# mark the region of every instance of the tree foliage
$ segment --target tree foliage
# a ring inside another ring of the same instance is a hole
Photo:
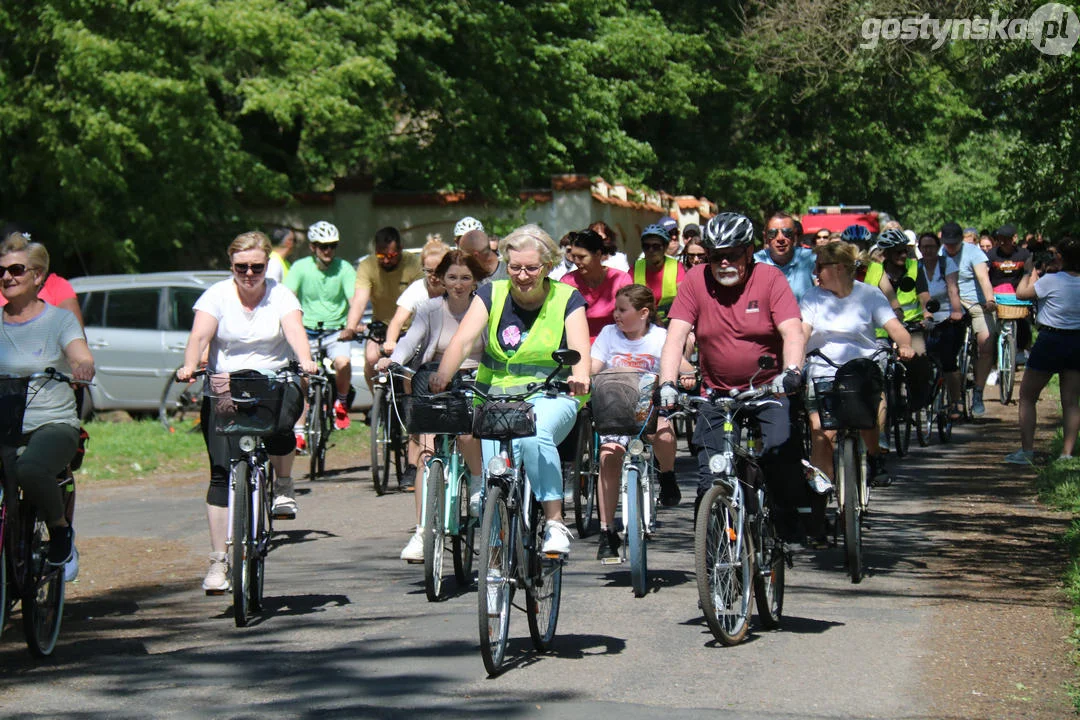
[[[1077,162],[1078,54],[1045,57],[1027,42],[892,41],[861,49],[860,27],[868,17],[971,17],[981,10],[968,0],[929,4],[914,0],[748,0],[724,3],[664,0],[558,0],[551,2],[476,0],[128,0],[26,0],[0,5],[0,219],[25,223],[47,240],[60,268],[71,274],[208,264],[229,234],[249,223],[243,209],[261,202],[287,203],[294,192],[329,190],[338,177],[365,173],[391,189],[470,189],[504,200],[556,173],[580,172],[702,196],[755,215],[822,202],[869,202],[921,230],[951,219],[982,226],[1009,220],[1059,233],[1080,220],[1080,193],[1072,179]],[[1017,2],[996,3],[1003,16],[1024,17],[1028,11]]]

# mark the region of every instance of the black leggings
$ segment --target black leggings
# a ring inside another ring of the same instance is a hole
[[[40,427],[29,434],[24,450],[19,454],[17,446],[2,446],[0,454],[7,479],[16,481],[32,504],[36,506],[39,516],[52,526],[64,519],[64,506],[62,493],[57,478],[74,456],[78,444],[79,428],[63,423],[50,423]]]

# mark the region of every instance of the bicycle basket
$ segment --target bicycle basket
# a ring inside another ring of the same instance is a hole
[[[473,418],[472,433],[476,438],[496,440],[530,437],[536,435],[536,425],[533,405],[524,401],[507,402],[503,401],[489,401],[475,408]]]
[[[644,429],[645,434],[656,433],[658,412],[654,399],[657,383],[657,375],[653,373],[618,369],[605,371],[596,375],[592,383],[591,398],[595,429],[599,434],[620,435],[636,435]]]
[[[871,429],[877,425],[877,412],[881,397],[883,381],[880,369],[872,360],[861,358],[846,362],[837,372],[833,379],[817,379],[814,384],[820,418],[823,429],[851,428],[856,429]]]
[[[294,413],[296,402],[299,398],[299,391],[294,384],[279,378],[266,376],[260,373],[244,371],[239,373],[212,375],[208,377],[206,393],[212,398],[210,406],[212,423],[215,432],[224,435],[269,435],[290,430],[299,413]]]
[[[0,444],[19,444],[23,435],[22,429],[27,401],[29,382],[26,378],[0,378]]]

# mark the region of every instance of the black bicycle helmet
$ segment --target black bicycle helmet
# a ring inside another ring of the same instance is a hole
[[[718,214],[708,221],[702,239],[702,244],[707,250],[742,247],[752,243],[754,238],[754,228],[750,219],[738,213],[725,212]]]

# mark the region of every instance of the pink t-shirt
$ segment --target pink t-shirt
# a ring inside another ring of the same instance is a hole
[[[46,303],[54,306],[58,306],[60,302],[69,299],[76,298],[77,296],[70,282],[54,273],[50,273],[47,277],[41,289],[38,294],[38,298]],[[7,299],[0,294],[0,308],[7,304]]]
[[[577,289],[587,303],[586,313],[591,343],[604,327],[614,323],[615,295],[620,288],[633,283],[632,277],[627,273],[613,268],[605,268],[606,274],[604,281],[598,287],[590,288],[580,281],[578,270],[566,274],[561,281]]]
[[[798,304],[781,270],[757,261],[753,266],[746,284],[740,288],[727,288],[715,281],[708,264],[697,265],[689,271],[679,290],[668,318],[683,320],[694,326],[699,350],[699,365],[706,387],[724,389],[745,387],[758,368],[758,358],[768,353],[776,359],[776,368],[782,367],[782,340],[777,328],[785,320],[801,318]],[[767,381],[777,374],[778,369],[759,373],[755,384]]]

